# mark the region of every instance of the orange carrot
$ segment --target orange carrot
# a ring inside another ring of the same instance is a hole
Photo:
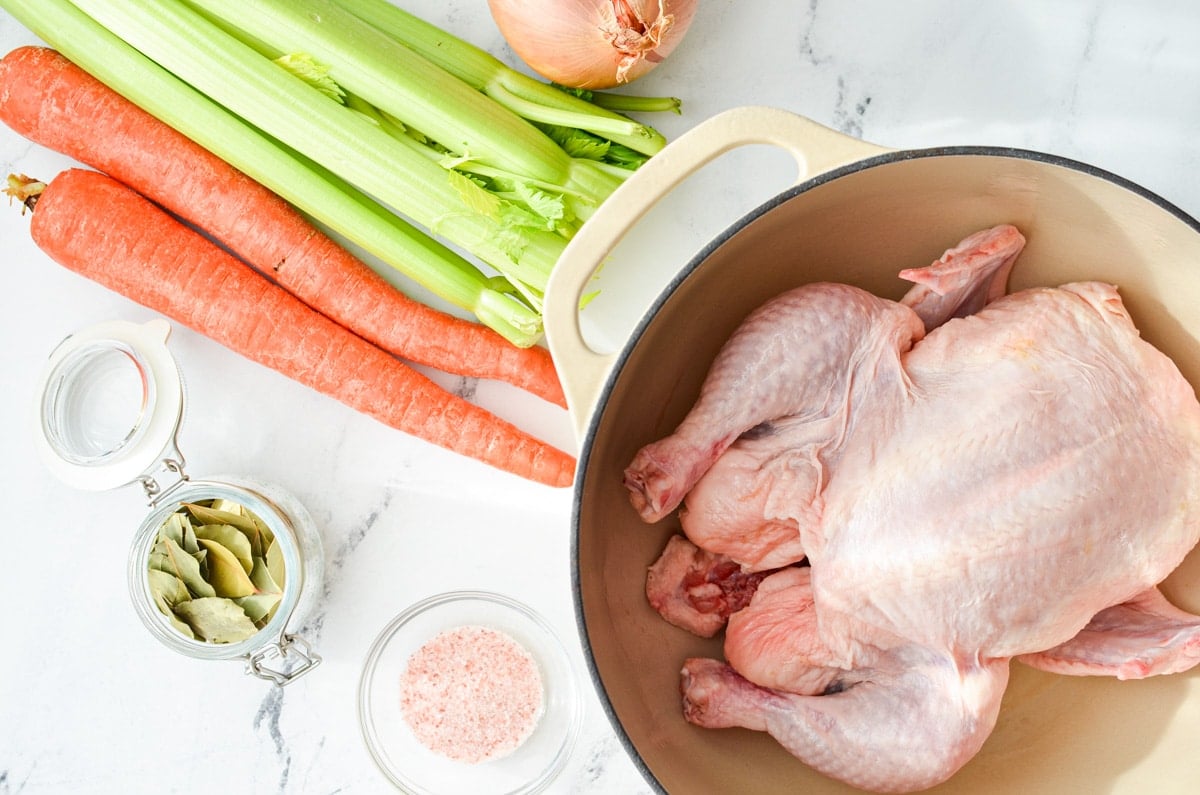
[[[136,192],[104,174],[84,169],[66,169],[45,187],[26,178],[11,178],[10,194],[20,195],[34,209],[30,232],[37,245],[58,263],[190,328],[251,359],[400,430],[520,476],[552,486],[567,486],[573,477],[574,459],[475,405],[449,393],[396,358],[314,310],[200,234],[185,226]],[[35,185],[22,195],[23,186]]]
[[[21,135],[108,174],[208,233],[303,301],[377,345],[405,359],[459,375],[504,380],[565,408],[565,398],[548,350],[541,347],[520,348],[487,327],[436,310],[403,294],[384,278],[316,228],[285,200],[166,124],[153,117],[50,48],[23,45],[0,59],[0,119]]]

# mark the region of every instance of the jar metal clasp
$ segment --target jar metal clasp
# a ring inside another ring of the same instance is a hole
[[[191,479],[184,470],[185,464],[184,457],[179,450],[177,441],[173,438],[166,455],[159,461],[156,469],[143,473],[138,479],[141,484],[150,507],[156,507],[166,497]]]
[[[279,686],[286,686],[321,663],[321,657],[313,651],[309,643],[296,634],[283,633],[278,641],[268,644],[247,655],[246,668],[247,673],[273,682]],[[275,667],[274,662],[283,662],[281,666]]]

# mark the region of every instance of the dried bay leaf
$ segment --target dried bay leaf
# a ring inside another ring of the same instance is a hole
[[[198,637],[211,642],[224,643],[238,642],[254,635],[258,629],[242,608],[230,599],[215,597],[206,597],[181,603],[175,607],[175,612],[178,617],[188,624]]]
[[[195,634],[192,629],[187,623],[183,621],[173,612],[173,608],[165,603],[160,597],[156,597],[156,603],[159,609],[169,621],[175,631],[189,638],[195,638]]]
[[[248,512],[251,519],[258,529],[263,541],[264,548],[272,542],[275,538],[274,533],[266,523],[254,513]]]
[[[200,524],[225,524],[233,526],[243,533],[250,543],[253,555],[263,555],[265,548],[275,537],[266,524],[252,512],[242,506],[226,501],[214,501],[214,507],[193,503],[184,504],[188,511]],[[217,504],[224,505],[224,509],[215,508]]]
[[[175,630],[185,636],[215,643],[237,642],[253,635],[272,618],[282,601],[284,569],[282,550],[276,545],[274,532],[253,512],[233,501],[216,499],[183,504],[160,525],[157,541],[148,558],[148,579],[153,600]]]
[[[282,593],[274,593],[262,593],[240,598],[234,600],[243,610],[248,617],[259,627],[265,625],[281,601]]]
[[[187,637],[191,638],[195,637],[191,627],[177,617],[173,611],[174,605],[190,600],[190,594],[186,585],[179,578],[174,575],[158,569],[150,569],[147,573],[149,585],[153,599],[157,608],[170,622],[175,630]]]
[[[150,568],[166,572],[179,578],[196,597],[210,597],[216,595],[212,585],[203,577],[201,570],[201,563],[170,538],[162,538],[155,546],[150,556]]]
[[[191,522],[185,520],[183,523],[183,541],[181,545],[189,554],[197,554],[200,550],[194,531],[194,527]]]
[[[206,524],[195,527],[195,533],[198,540],[209,540],[217,542],[234,554],[246,573],[249,574],[253,566],[251,542],[241,530],[229,524]]]
[[[226,524],[231,525],[246,533],[257,533],[257,528],[251,518],[240,511],[240,505],[238,511],[220,509],[196,503],[187,503],[183,505],[198,524]],[[230,506],[230,503],[223,503]]]
[[[157,599],[161,598],[167,605],[173,605],[190,599],[191,595],[186,585],[180,578],[173,574],[159,569],[150,569],[147,573],[148,585],[153,596]]]
[[[266,550],[265,559],[270,575],[273,580],[280,588],[284,587],[286,580],[286,570],[282,550],[276,541],[272,541]]]
[[[234,514],[235,515],[248,517],[254,515],[245,506],[237,502],[220,498],[217,498],[209,501],[207,507],[213,510]]]
[[[188,523],[185,517],[178,513],[174,513],[165,521],[160,529],[159,538],[169,538],[182,547],[184,543],[184,527]]]
[[[217,541],[198,537],[199,544],[207,551],[208,580],[216,596],[234,598],[252,595],[257,591],[246,571],[234,553]]]
[[[252,558],[264,556],[265,550],[265,546],[266,542],[261,533],[257,528],[251,533],[238,529],[249,541]]]
[[[250,576],[252,582],[259,592],[264,593],[282,593],[282,587],[276,583],[264,558],[256,557],[254,563]]]
[[[252,514],[250,516],[255,526],[255,533],[251,536],[252,548],[255,556],[264,556],[267,548],[274,540],[274,535],[270,529],[256,516]]]

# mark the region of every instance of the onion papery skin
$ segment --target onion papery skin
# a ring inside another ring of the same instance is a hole
[[[568,87],[586,89],[608,89],[633,81],[652,70],[672,52],[683,38],[695,14],[697,0],[488,0],[491,13],[501,33],[517,55],[535,72],[549,80]]]

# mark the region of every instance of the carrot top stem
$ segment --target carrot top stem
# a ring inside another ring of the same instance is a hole
[[[25,175],[9,174],[4,192],[9,197],[18,201],[23,205],[23,210],[33,211],[38,199],[46,188],[45,183]]]

